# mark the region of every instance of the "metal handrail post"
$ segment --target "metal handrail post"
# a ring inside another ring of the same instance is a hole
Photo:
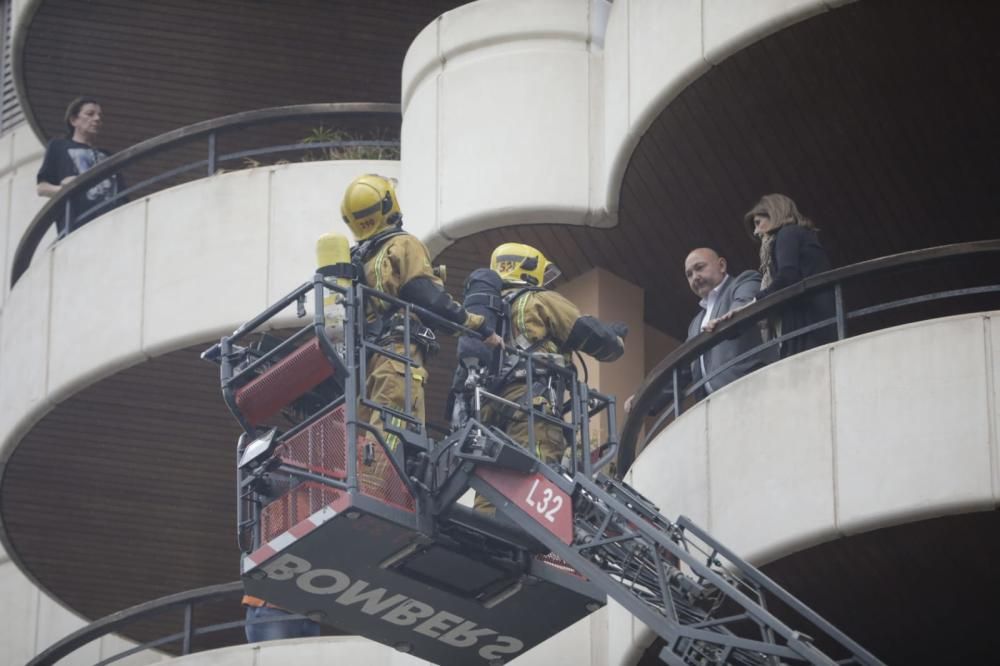
[[[71,198],[67,198],[65,202],[64,217],[64,235],[68,235],[72,230],[73,223],[72,208],[72,202]]]
[[[184,618],[182,652],[183,655],[187,655],[191,653],[191,649],[193,634],[193,603],[189,603],[184,606]]]
[[[834,284],[834,295],[836,318],[837,336],[837,340],[843,340],[846,336],[846,320],[842,286],[842,282],[839,281]]]
[[[208,158],[207,156],[207,176],[214,176],[217,166],[217,158],[216,141],[217,133],[214,130],[207,135]]]
[[[672,373],[673,399],[673,412],[675,420],[681,414],[681,397],[679,377],[679,371],[677,367],[674,367]]]

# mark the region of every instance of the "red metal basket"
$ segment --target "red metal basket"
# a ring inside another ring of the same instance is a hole
[[[346,442],[345,408],[341,405],[316,421],[277,447],[274,454],[284,463],[303,468],[311,472],[345,480],[347,473],[346,464],[347,449]]]
[[[358,454],[358,464],[359,488],[363,494],[382,502],[410,512],[415,511],[415,502],[407,487],[389,460],[383,448],[373,441],[373,454],[371,465],[364,465],[364,440],[359,437]]]
[[[347,480],[346,461],[347,457],[345,409],[342,404],[278,446],[274,454],[285,464],[333,478]],[[364,461],[365,438],[358,437],[358,485],[362,494],[398,508],[409,511],[415,511],[415,502],[407,487],[388,459],[383,448],[372,441],[372,464],[366,465]]]
[[[333,369],[326,357],[317,338],[313,338],[236,391],[235,398],[237,405],[249,422],[255,425],[261,424],[308,391],[329,377],[333,375]]]
[[[261,513],[261,538],[265,543],[284,533],[297,524],[338,499],[342,491],[317,482],[306,481],[302,483],[266,506]]]

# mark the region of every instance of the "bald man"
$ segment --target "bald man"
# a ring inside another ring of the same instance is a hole
[[[757,271],[749,270],[734,278],[728,275],[726,259],[710,248],[699,248],[690,252],[685,261],[684,268],[685,276],[691,289],[700,299],[700,309],[689,324],[687,340],[698,336],[708,322],[752,302],[760,288],[761,276]],[[699,381],[703,377],[711,377],[702,387],[701,396],[714,392],[727,384],[776,358],[776,350],[772,348],[736,363],[716,375],[715,371],[732,359],[762,343],[759,327],[750,325],[739,337],[721,341],[692,362],[689,372],[681,372],[681,386]],[[672,387],[662,394],[651,411],[658,412],[672,400]],[[626,410],[630,410],[632,398],[628,398],[625,405]]]

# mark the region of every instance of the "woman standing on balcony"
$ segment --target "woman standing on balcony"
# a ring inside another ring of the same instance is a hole
[[[808,218],[801,214],[793,200],[783,194],[770,194],[764,196],[744,217],[749,232],[760,241],[760,271],[763,277],[757,300],[764,298],[807,277],[829,270],[830,263],[819,241],[817,228]],[[823,290],[789,302],[771,321],[772,332],[777,337],[834,316],[835,309],[832,291]],[[835,337],[834,324],[780,342],[780,354],[781,358],[833,341]]]
[[[54,139],[48,144],[42,164],[37,175],[37,192],[40,197],[56,197],[79,176],[110,156],[108,152],[95,146],[102,126],[102,109],[98,101],[91,97],[80,97],[73,100],[67,108],[64,119],[67,127],[67,137]],[[75,228],[121,204],[124,200],[115,201],[119,190],[123,188],[120,175],[115,174],[73,195],[70,201],[71,213],[76,223],[71,225],[62,213],[57,219],[59,237],[63,237]]]

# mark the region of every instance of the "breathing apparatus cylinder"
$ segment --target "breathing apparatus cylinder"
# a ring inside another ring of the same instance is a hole
[[[343,235],[332,233],[326,233],[319,237],[316,244],[317,268],[322,273],[324,269],[333,270],[340,267],[347,268],[351,266],[351,259],[348,239]],[[342,343],[344,339],[344,323],[346,315],[342,295],[336,292],[328,292],[324,298],[324,311],[327,336],[336,343]],[[350,287],[351,281],[349,277],[335,277],[335,283],[339,286],[346,289]]]
[[[490,330],[503,333],[504,307],[502,297],[502,281],[498,273],[490,269],[481,268],[473,271],[466,280],[464,291],[463,306],[467,311],[484,317]],[[499,350],[488,347],[479,337],[464,335],[458,340],[458,359],[461,366],[470,367],[476,365],[485,371],[494,371],[498,368]]]
[[[499,368],[501,358],[500,352],[487,346],[479,336],[465,334],[459,338],[457,346],[457,365],[447,403],[445,417],[451,419],[453,428],[461,427],[469,413],[468,398],[478,382],[486,379]],[[469,276],[465,284],[463,306],[467,311],[484,317],[489,328],[499,333],[503,333],[504,306],[502,296],[502,279],[494,270],[483,268],[474,270]]]

